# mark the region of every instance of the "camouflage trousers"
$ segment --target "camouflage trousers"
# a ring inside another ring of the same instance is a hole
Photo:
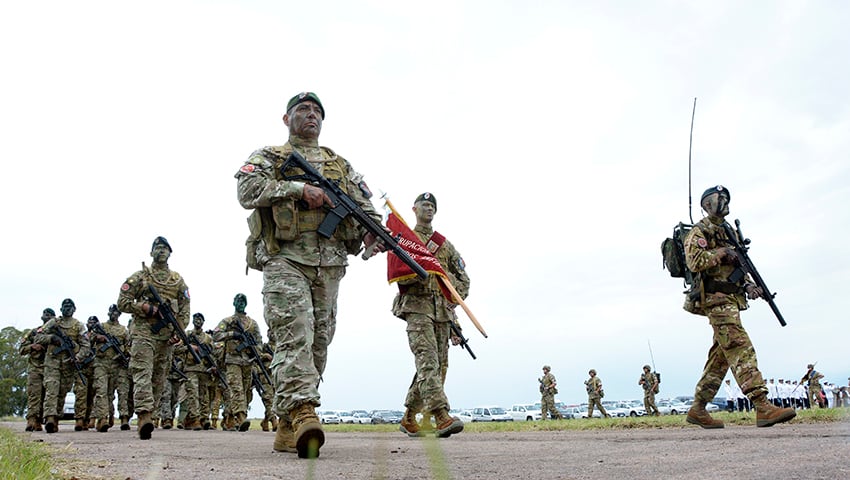
[[[271,366],[274,389],[274,411],[280,416],[287,414],[294,407],[304,402],[320,406],[318,384],[327,362],[327,351],[334,335],[336,323],[336,306],[340,281],[345,273],[345,266],[312,267],[298,264],[276,255],[263,266],[264,280],[263,294],[265,322],[276,337],[275,351]]]
[[[208,393],[209,389],[210,375],[204,371],[185,371],[188,379],[185,383],[185,398],[184,403],[186,410],[186,417],[190,420],[198,419],[199,421],[209,418],[209,414],[210,406]]]
[[[161,401],[166,375],[171,365],[171,353],[172,347],[168,344],[168,340],[158,340],[135,334],[132,339],[130,369],[133,375],[133,402],[136,413],[145,412],[150,412],[153,418],[157,418],[158,410]]]
[[[747,333],[742,326],[737,305],[730,303],[724,303],[705,310],[713,330],[713,343],[708,352],[708,358],[701,377],[697,384],[694,397],[696,401],[710,403],[714,398],[727,372],[730,368],[735,380],[746,396],[751,399],[757,395],[767,395],[767,388],[757,364],[756,352]]]
[[[588,399],[588,419],[592,418],[594,408],[597,408],[603,416],[607,417],[608,414],[601,402],[601,398],[597,395],[591,395]]]
[[[808,391],[808,396],[810,404],[810,408],[814,408],[816,405],[823,408],[823,403],[820,396],[822,391],[822,386],[818,383],[814,383],[809,386]]]
[[[655,415],[659,413],[656,405],[655,398],[655,394],[650,389],[644,391],[644,403],[645,411],[647,415]]]
[[[258,372],[260,378],[260,382],[265,390],[265,391],[261,396],[262,402],[264,406],[264,419],[269,420],[274,417],[274,388],[265,378],[265,376]]]
[[[42,412],[44,397],[44,388],[43,367],[38,368],[30,367],[27,373],[27,384],[26,388],[27,398],[27,408],[26,419],[34,418],[41,422],[43,418]]]
[[[541,419],[546,420],[548,415],[549,416],[554,419],[560,416],[560,412],[556,411],[554,395],[553,393],[543,393],[541,397]]]
[[[225,373],[229,388],[229,400],[228,405],[230,414],[234,416],[241,414],[247,414],[248,400],[252,386],[252,376],[251,378],[252,365],[227,364]]]
[[[215,378],[211,378],[208,388],[208,393],[210,400],[210,407],[209,412],[211,420],[218,420],[223,408],[226,410],[229,397],[227,391],[222,389],[219,381]]]
[[[163,386],[159,411],[161,420],[173,420],[176,416],[178,405],[182,405],[182,402],[185,398],[185,390],[184,386],[186,382],[181,379],[168,379]],[[185,406],[181,406],[181,417],[186,415]]]
[[[110,358],[106,357],[97,357],[94,362],[93,384],[94,388],[93,410],[92,415],[96,419],[114,416],[114,407],[113,402],[117,390],[119,416],[130,416],[128,405],[129,385],[127,379],[127,370]]]
[[[448,353],[450,333],[450,326],[448,322],[435,322],[432,315],[417,313],[405,313],[409,346],[414,356],[416,370],[406,396],[405,406],[415,412],[432,412],[438,409],[449,409],[449,403],[444,391],[444,384],[448,367]]]
[[[86,386],[81,381],[75,369],[68,362],[60,361],[54,356],[48,356],[45,361],[44,368],[44,394],[43,413],[44,417],[52,416],[61,417],[63,413],[66,394],[73,388],[75,396],[75,419],[83,419],[86,411]]]

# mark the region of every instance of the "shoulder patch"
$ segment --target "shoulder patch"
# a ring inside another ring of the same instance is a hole
[[[186,290],[185,288],[184,294],[187,299],[191,298],[190,297],[189,291],[188,287]]]
[[[253,164],[247,163],[240,168],[240,172],[249,174],[254,172],[255,171],[255,167]]]
[[[129,283],[125,282],[121,287],[121,291],[123,291],[125,292],[129,290],[130,288],[130,287]]]
[[[464,271],[465,269],[465,263],[461,256],[459,257],[457,261],[457,266],[460,271]]]
[[[708,245],[707,240],[701,237],[699,238],[698,238],[696,242],[698,246],[702,248],[706,248]]]

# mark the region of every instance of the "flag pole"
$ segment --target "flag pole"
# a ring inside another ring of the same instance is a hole
[[[464,311],[477,329],[487,339],[488,335],[483,328],[473,313],[466,304],[448,278],[438,275],[437,276],[438,280],[442,283],[451,294],[453,302],[461,306]],[[383,197],[385,204],[396,217],[403,223],[408,226],[403,217],[398,212],[386,194]]]

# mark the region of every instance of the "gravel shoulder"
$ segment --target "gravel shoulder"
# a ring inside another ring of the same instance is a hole
[[[319,460],[299,460],[296,455],[272,452],[273,433],[257,431],[244,432],[156,430],[151,441],[140,441],[136,431],[74,432],[71,425],[62,424],[57,434],[23,432],[23,422],[1,423],[33,441],[42,441],[54,447],[58,468],[70,479],[232,479],[236,478],[269,479],[639,479],[827,479],[850,478],[850,423],[800,424],[793,423],[764,428],[733,426],[717,430],[704,430],[696,427],[578,431],[461,433],[448,439],[410,439],[400,433],[328,433]]]

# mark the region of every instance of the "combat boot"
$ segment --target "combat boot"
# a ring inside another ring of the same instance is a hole
[[[121,416],[120,419],[120,429],[123,431],[130,430],[129,419],[127,416]]]
[[[297,450],[295,440],[295,433],[292,427],[292,423],[288,417],[281,417],[278,422],[273,449],[278,452],[297,453]]]
[[[36,419],[34,425],[34,431],[41,431],[43,430],[42,425],[39,420],[40,419]]]
[[[91,429],[95,429],[96,427],[96,419],[93,418],[87,421],[86,424],[86,430]]]
[[[724,428],[724,424],[721,420],[717,420],[711,417],[709,413],[705,409],[706,402],[694,400],[694,402],[688,411],[686,421],[689,423],[694,424],[706,429]]]
[[[463,431],[464,425],[460,419],[456,417],[450,416],[445,408],[441,408],[434,411],[436,426],[436,435],[440,438],[446,438],[453,434],[459,433]]]
[[[765,395],[761,394],[751,399],[755,407],[757,423],[757,427],[769,427],[775,424],[785,422],[792,419],[797,415],[793,408],[780,408],[775,406],[768,402]]]
[[[265,417],[261,422],[260,424],[262,431],[267,432],[269,431],[269,423],[267,419]]]
[[[173,419],[164,419],[161,421],[161,425],[162,429],[167,430],[172,428],[173,426]]]
[[[34,431],[35,429],[35,419],[31,417],[27,419],[27,424],[25,430],[25,431],[30,432]]]
[[[217,429],[218,427],[218,418],[212,418],[210,422],[210,427],[213,429]]]
[[[234,417],[228,414],[224,416],[222,420],[221,427],[223,431],[237,431]]]
[[[290,413],[292,420],[292,428],[294,431],[295,442],[296,448],[299,458],[317,458],[320,454],[319,449],[324,443],[325,438],[320,421],[316,413],[313,404],[306,402],[295,407]]]
[[[209,419],[207,418],[205,418],[202,423],[202,429],[205,430],[209,430],[211,427],[211,423]],[[212,428],[215,428],[215,426],[212,426]]]
[[[154,429],[154,424],[152,420],[150,412],[139,412],[138,415],[137,427],[140,440],[149,440],[151,436]]]
[[[77,418],[75,424],[74,430],[76,431],[80,431],[87,430],[87,424],[84,420],[83,418]]]
[[[114,414],[112,413],[110,413],[108,423],[108,425],[110,428],[114,426]]]
[[[236,416],[236,424],[238,427],[238,431],[243,432],[250,430],[251,422],[247,418],[247,413],[238,413]]]
[[[45,431],[49,434],[54,433],[58,431],[58,423],[55,416],[49,416],[45,418]]]
[[[271,425],[272,431],[276,432],[278,428],[279,424],[279,421],[277,417],[273,415],[272,414],[271,421]]]
[[[108,420],[103,418],[101,418],[97,420],[96,426],[96,430],[99,432],[107,432],[110,427]]]
[[[420,428],[420,427],[415,418],[416,413],[409,408],[407,408],[400,422],[399,430],[403,433],[410,437],[420,437],[424,435]]]
[[[152,418],[152,420],[151,421],[155,429],[160,427],[160,419],[158,418]]]
[[[197,418],[188,419],[188,418],[184,420],[183,426],[185,431],[199,431],[203,428],[200,422]]]

